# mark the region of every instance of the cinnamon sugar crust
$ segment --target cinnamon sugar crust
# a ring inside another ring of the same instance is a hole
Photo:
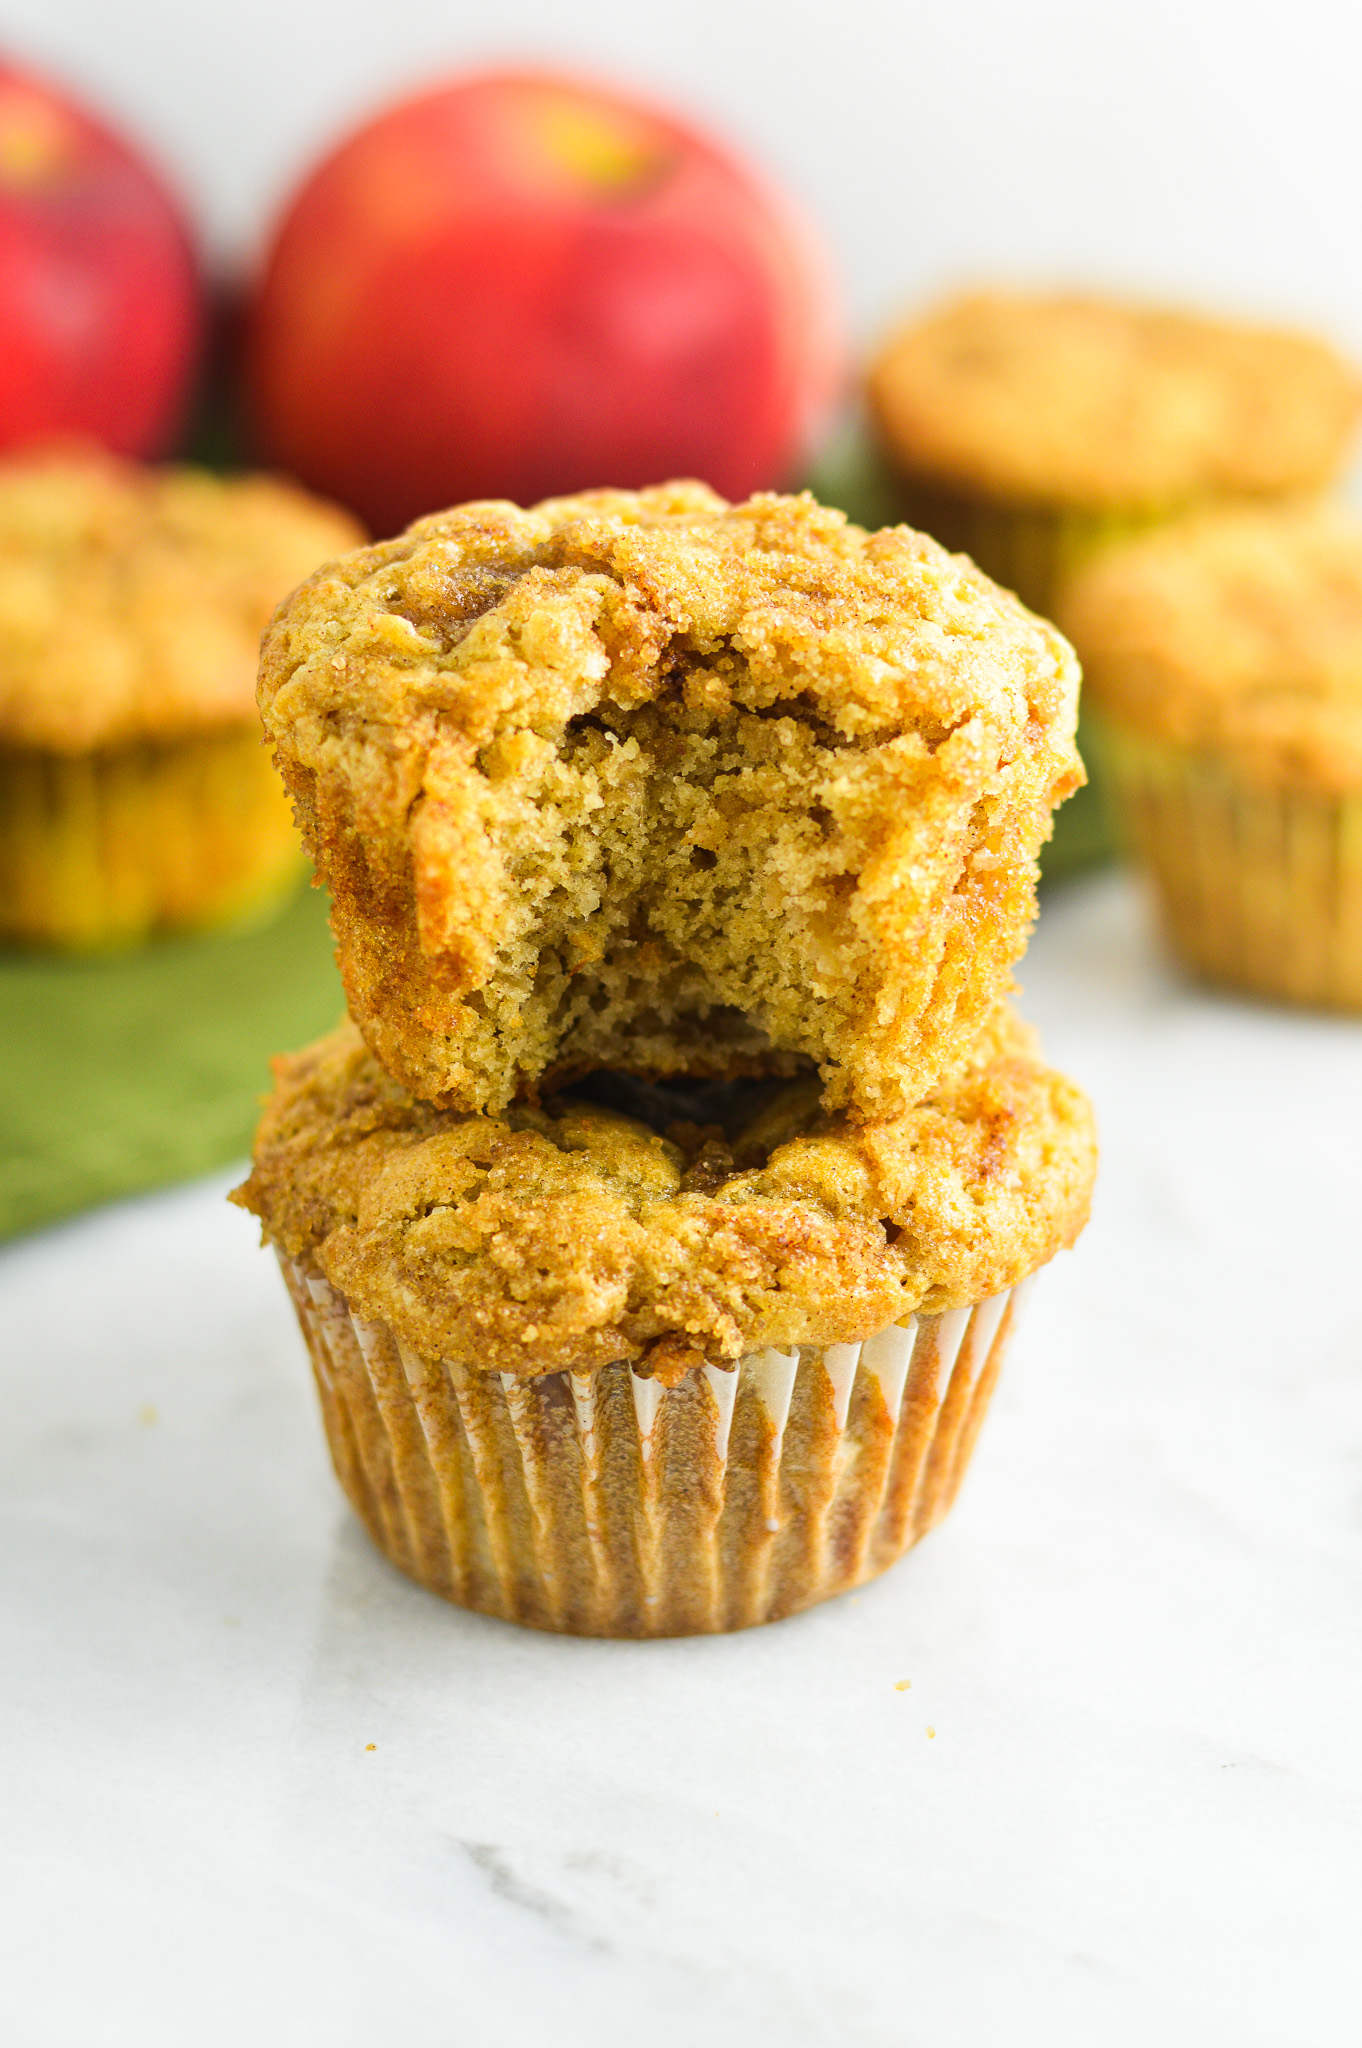
[[[1274,495],[1318,487],[1339,473],[1352,441],[1362,401],[1358,372],[1325,343],[1305,334],[1202,317],[1184,311],[1075,294],[1034,295],[994,290],[963,295],[898,329],[883,345],[868,373],[871,405],[891,456],[906,472],[1008,503],[1093,510],[1171,507],[1212,497]]]
[[[1344,505],[1325,503],[1201,517],[1107,554],[1075,579],[1064,602],[1064,620],[1082,648],[1093,702],[1110,718],[1139,733],[1221,756],[1256,784],[1334,794],[1362,792],[1362,521]]]
[[[1078,674],[1067,644],[966,563],[904,527],[869,535],[807,497],[760,496],[731,508],[699,484],[673,484],[638,493],[598,491],[524,510],[494,502],[459,507],[319,571],[281,611],[264,643],[259,703],[306,842],[333,895],[336,939],[351,1012],[380,1061],[414,1094],[447,1108],[493,1112],[599,1067],[651,1075],[819,1072],[826,1105],[873,1119],[900,1114],[963,1056],[1006,981],[1034,916],[1035,857],[1054,807],[1083,777],[1072,739]]]
[[[171,740],[230,724],[256,723],[254,694],[260,635],[278,601],[324,558],[354,547],[364,536],[348,514],[268,477],[220,478],[189,468],[145,468],[101,454],[81,452],[15,458],[0,464],[0,744],[70,755],[132,742]]]
[[[352,1024],[275,1065],[276,1085],[257,1136],[253,1174],[232,1198],[261,1219],[266,1237],[290,1258],[312,1260],[358,1315],[386,1323],[419,1354],[525,1376],[631,1360],[673,1382],[700,1362],[726,1363],[760,1347],[859,1341],[920,1309],[932,1313],[982,1300],[1018,1282],[1075,1239],[1086,1221],[1095,1159],[1091,1110],[1079,1089],[1038,1061],[1033,1034],[1004,1008],[991,1019],[963,1066],[906,1117],[856,1126],[820,1111],[814,1083],[789,1085],[745,1124],[724,1129],[676,1122],[665,1133],[599,1105],[563,1097],[539,1107],[518,1104],[498,1119],[439,1110],[415,1099],[377,1065]]]

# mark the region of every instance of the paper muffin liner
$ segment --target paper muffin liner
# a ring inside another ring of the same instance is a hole
[[[1103,721],[1097,732],[1100,757],[1123,830],[1153,881],[1165,926],[1176,952],[1208,979],[1265,996],[1312,1006],[1362,1011],[1362,795],[1335,796],[1245,783],[1224,759],[1132,733]]]
[[[264,911],[291,894],[307,870],[284,793],[257,726],[243,724],[162,744],[137,744],[69,756],[38,749],[0,748],[0,941],[90,950],[134,942],[155,933],[227,924]]]
[[[877,1576],[944,1516],[957,1492],[1029,1282],[972,1306],[894,1326],[861,1343],[749,1353],[732,1370],[699,1367],[670,1389],[620,1363],[586,1374],[557,1371],[529,1379],[417,1355],[384,1324],[360,1319],[313,1265],[279,1259],[308,1345],[335,1469],[348,1498],[376,1544],[402,1571],[453,1603],[546,1630],[621,1638],[728,1631],[785,1616]]]

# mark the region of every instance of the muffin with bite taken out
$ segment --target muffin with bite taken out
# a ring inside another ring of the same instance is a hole
[[[1078,668],[1062,638],[970,567],[904,527],[870,535],[806,497],[761,496],[731,507],[697,484],[553,500],[527,512],[499,502],[461,506],[320,570],[279,613],[264,641],[259,704],[309,849],[328,887],[350,1013],[381,1063],[415,1095],[452,1110],[492,1112],[601,1068],[652,1078],[818,1074],[826,1107],[873,1119],[902,1114],[966,1053],[1007,983],[1035,915],[1036,857],[1055,807],[1082,779],[1073,742]]]

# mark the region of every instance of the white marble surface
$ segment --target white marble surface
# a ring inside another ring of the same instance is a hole
[[[0,1776],[0,2033],[9,2048],[498,2048],[548,2041],[565,2048],[824,2048],[1354,2048],[1362,2023],[1362,1029],[1196,995],[1161,965],[1131,890],[1101,879],[1052,902],[1025,969],[1028,1008],[1100,1106],[1106,1160],[1092,1229],[1038,1290],[960,1502],[950,1521],[880,1584],[798,1620],[734,1638],[638,1646],[548,1639],[454,1611],[399,1579],[352,1526],[327,1470],[299,1343],[274,1271],[217,1182],[113,1210],[9,1249],[0,1261],[4,1383]]]

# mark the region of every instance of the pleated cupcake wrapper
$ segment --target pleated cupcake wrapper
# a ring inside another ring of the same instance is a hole
[[[1206,978],[1262,995],[1315,1006],[1362,1011],[1362,796],[1335,796],[1246,784],[1219,758],[1143,737],[1102,721],[1096,735],[1108,785],[1126,836],[1153,878],[1166,928],[1176,950]]]
[[[971,1307],[889,1328],[863,1343],[748,1354],[733,1370],[699,1367],[670,1389],[620,1363],[591,1373],[552,1372],[532,1380],[419,1356],[382,1324],[357,1318],[316,1268],[280,1260],[308,1344],[337,1475],[378,1548],[422,1585],[466,1607],[544,1629],[611,1636],[662,1636],[729,1630],[784,1616],[877,1575],[946,1514],[959,1485],[1028,1283]]]
[[[70,756],[36,749],[0,748],[0,940],[82,949],[117,946],[156,932],[230,923],[270,907],[297,886],[307,871],[282,788],[255,726],[242,725],[161,744],[135,744]]]

